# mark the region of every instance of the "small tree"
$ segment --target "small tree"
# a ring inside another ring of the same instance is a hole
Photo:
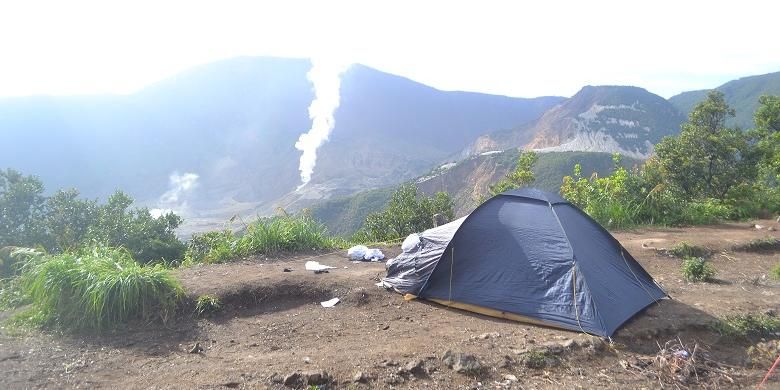
[[[683,124],[681,134],[676,137],[667,136],[654,148],[664,176],[671,184],[683,192],[688,199],[714,198],[720,200],[724,200],[732,188],[751,181],[757,174],[755,167],[757,154],[747,135],[737,128],[726,128],[726,120],[734,115],[734,110],[726,104],[723,93],[714,90],[709,93],[706,99],[697,105],[690,114],[687,122]]]
[[[513,189],[524,187],[529,185],[535,181],[535,176],[532,170],[538,159],[538,155],[532,151],[525,151],[520,153],[517,160],[517,164],[514,170],[508,173],[507,175],[494,185],[490,186],[490,193],[494,196],[503,192]]]
[[[11,245],[16,246],[33,246],[41,244],[45,235],[41,217],[44,213],[45,199],[43,195],[44,187],[40,179],[34,176],[25,176],[15,170],[7,169],[6,171],[0,170],[0,247]]]
[[[371,240],[390,240],[404,237],[409,234],[422,231],[434,226],[434,214],[441,214],[448,220],[454,219],[453,202],[447,193],[440,192],[431,197],[419,194],[416,185],[409,183],[400,186],[393,194],[385,210],[368,215],[363,227],[356,235],[357,239],[362,241]]]

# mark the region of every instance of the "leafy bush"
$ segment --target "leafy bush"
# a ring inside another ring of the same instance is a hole
[[[453,202],[447,193],[440,192],[431,197],[419,194],[416,186],[412,182],[400,186],[393,194],[386,208],[382,211],[370,214],[367,218],[361,230],[353,236],[352,241],[363,242],[389,241],[403,238],[412,233],[422,231],[434,226],[434,216],[440,213],[447,221],[454,219]]]
[[[704,282],[715,276],[716,272],[714,268],[702,258],[685,258],[682,263],[682,272],[684,280],[691,282]]]
[[[741,337],[756,336],[763,337],[777,335],[780,331],[780,318],[773,315],[765,314],[750,314],[728,316],[716,322],[712,325],[715,330],[722,335]]]
[[[44,323],[71,329],[105,329],[139,319],[144,320],[160,319],[166,321],[174,312],[176,303],[183,291],[179,283],[163,265],[145,266],[137,263],[127,250],[96,246],[77,253],[67,253],[45,257],[24,272],[22,278],[24,291],[31,298],[34,308]]]
[[[776,280],[780,280],[780,263],[778,263],[772,268],[770,273],[772,278]]]
[[[518,157],[516,166],[514,170],[507,173],[507,175],[494,185],[489,188],[491,195],[496,195],[512,189],[520,188],[528,185],[532,183],[536,180],[535,176],[532,170],[538,159],[538,155],[532,151],[526,151],[521,153]]]
[[[183,221],[172,212],[155,219],[146,208],[131,208],[134,199],[118,190],[103,205],[96,201],[80,199],[78,190],[57,191],[50,198],[43,195],[45,189],[43,183],[36,176],[25,176],[11,169],[4,171],[0,170],[0,247],[9,246],[41,247],[51,253],[60,253],[96,244],[115,247],[124,247],[131,251],[135,259],[143,263],[159,261],[171,262],[181,258],[185,248],[183,243],[176,237],[174,231]]]
[[[710,249],[692,244],[685,241],[681,241],[674,246],[669,250],[669,254],[679,258],[702,258],[709,257],[712,253]]]
[[[221,303],[218,297],[213,295],[202,295],[197,298],[196,302],[195,311],[198,316],[209,315],[218,312],[221,308]]]
[[[290,252],[331,248],[336,247],[336,241],[328,235],[327,228],[322,224],[312,218],[308,211],[304,211],[295,215],[285,215],[269,218],[262,218],[248,226],[247,231],[240,238],[238,244],[239,250],[242,254]]]
[[[335,248],[341,246],[344,241],[329,235],[325,226],[312,218],[308,212],[306,211],[293,215],[285,214],[269,218],[261,218],[249,225],[243,235],[238,236],[229,230],[211,232],[193,235],[187,246],[184,265],[188,265],[196,263],[219,263],[245,256],[262,253],[266,254]]]
[[[771,251],[780,250],[780,240],[772,237],[766,237],[752,240],[746,243],[734,245],[731,249],[738,251],[752,252]]]

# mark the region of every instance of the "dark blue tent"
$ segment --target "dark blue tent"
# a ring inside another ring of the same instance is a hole
[[[626,321],[647,306],[667,296],[651,277],[611,234],[578,208],[557,195],[534,189],[521,189],[506,192],[491,198],[466,217],[408,238],[404,243],[404,252],[388,262],[384,284],[402,293],[459,308],[490,315],[585,332],[601,336],[610,336]]]

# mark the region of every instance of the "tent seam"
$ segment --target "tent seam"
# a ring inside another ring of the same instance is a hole
[[[554,203],[547,202],[564,236],[571,253],[573,268],[572,266],[573,273],[575,268],[578,269],[578,263],[572,246],[567,233],[560,220],[557,213],[554,208]],[[594,308],[595,316],[598,320],[602,330],[607,334],[608,330],[604,323],[597,306],[596,301],[587,283],[587,279],[583,274],[582,280],[583,284],[587,290]],[[578,316],[580,314],[574,313]],[[555,204],[561,204],[560,202]],[[576,302],[576,295],[575,300]]]

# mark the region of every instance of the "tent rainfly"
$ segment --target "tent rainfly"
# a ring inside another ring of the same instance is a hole
[[[449,306],[493,316],[609,337],[626,321],[652,303],[667,296],[652,278],[612,235],[582,211],[558,195],[535,189],[521,189],[508,191],[489,199],[468,216],[406,238],[403,253],[387,262],[387,274],[382,283],[411,298],[421,298]]]

